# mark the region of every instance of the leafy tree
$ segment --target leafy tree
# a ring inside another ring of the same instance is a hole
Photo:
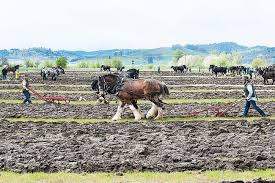
[[[194,63],[193,64],[194,68],[199,68],[200,69],[205,68],[205,65],[203,61],[204,61],[204,58],[201,56],[195,56]]]
[[[150,70],[154,68],[154,65],[152,64],[148,64],[147,66],[148,70],[149,68]]]
[[[54,65],[52,61],[46,60],[45,62],[44,60],[43,66],[49,68],[53,67]]]
[[[77,65],[78,68],[89,68],[89,63],[84,61],[80,61],[82,62],[78,62]]]
[[[24,60],[24,64],[26,67],[27,68],[34,67],[34,64],[32,60],[26,59],[28,60]]]
[[[178,49],[174,52],[173,57],[173,61],[174,63],[178,63],[179,59],[185,55],[185,54],[182,50]]]
[[[0,66],[7,65],[9,65],[8,59],[4,57],[3,57],[1,58],[0,59]]]
[[[231,65],[230,66],[242,65],[241,64],[241,59],[242,59],[241,55],[237,52],[233,52],[231,55]]]
[[[91,64],[91,67],[94,68],[100,68],[101,64],[98,62]]]
[[[65,57],[61,57],[57,59],[55,65],[58,67],[59,66],[63,68],[66,68],[68,64],[68,62],[66,58]]]
[[[253,60],[251,64],[253,68],[262,67],[264,67],[268,65],[268,63],[266,59],[260,58],[257,58],[253,59]]]
[[[38,68],[41,63],[42,62],[38,60],[37,59],[34,63],[35,68]]]
[[[123,65],[121,60],[117,58],[113,58],[111,64],[111,66],[115,68],[119,68],[123,66]]]
[[[110,60],[105,60],[103,64],[104,65],[112,66],[112,61]]]

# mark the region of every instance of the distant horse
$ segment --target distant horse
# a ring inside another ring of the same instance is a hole
[[[13,66],[14,67],[9,66],[5,69],[7,69],[7,72],[12,72],[14,75],[17,69],[18,70],[19,69],[19,65],[17,65]]]
[[[130,69],[126,71],[127,75],[128,78],[137,79],[139,78],[139,70],[135,69]]]
[[[211,72],[211,70],[213,74],[213,68],[214,70],[215,65],[210,65],[209,68],[209,72]]]
[[[258,70],[258,73],[263,77],[265,86],[267,83],[268,85],[268,79],[272,79],[272,86],[274,84],[275,80],[275,71],[270,71],[272,72],[262,70]]]
[[[226,74],[227,72],[227,67],[219,67],[215,66],[212,70],[212,74],[213,72],[216,76],[216,78],[218,73]]]
[[[55,68],[57,67],[52,67],[54,68],[42,68],[41,71],[41,76],[43,80],[47,80],[49,76],[52,79],[50,80],[56,81],[58,76],[61,74],[65,74],[65,72],[63,68],[59,67]]]
[[[117,67],[117,71],[122,72],[124,68],[125,70],[125,67],[123,66],[121,67]]]
[[[104,70],[102,71],[111,71],[111,67],[107,65],[101,65],[100,70],[100,71]]]
[[[164,102],[160,98],[161,95],[169,95],[169,91],[166,85],[158,80],[152,79],[137,79],[139,80],[124,79],[118,75],[114,74],[108,74],[101,76],[97,79],[93,80],[91,85],[93,90],[97,91],[97,95],[99,99],[105,100],[105,94],[111,94],[115,95],[119,101],[119,105],[116,113],[111,120],[117,120],[121,119],[122,113],[126,103],[132,111],[137,121],[141,119],[141,115],[139,111],[138,112],[137,100],[144,99],[148,100],[152,102],[152,106],[146,115],[146,118],[153,118],[158,119],[163,117]]]
[[[185,65],[181,65],[183,66],[171,66],[171,67],[175,72],[179,71],[184,73],[184,70],[188,71],[187,70],[187,66]]]

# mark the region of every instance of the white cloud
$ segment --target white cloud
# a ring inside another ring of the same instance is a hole
[[[273,0],[76,0],[0,0],[0,49],[16,47],[23,48],[38,46],[49,47],[54,49],[89,50],[116,48],[133,48],[169,46],[176,43],[186,44],[187,43],[208,43],[224,41],[233,41],[247,45],[262,45],[275,46],[275,41],[273,38],[275,27],[275,21],[272,20],[275,15],[274,7],[275,3]]]

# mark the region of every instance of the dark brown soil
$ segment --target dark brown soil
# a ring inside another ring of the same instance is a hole
[[[62,104],[47,104],[49,103],[27,105],[21,104],[14,104],[0,103],[0,118],[82,118],[111,118],[115,113],[118,105],[106,105],[102,104],[98,105],[84,105]],[[165,104],[164,117],[192,117],[191,113],[197,111],[202,111],[194,116],[199,117],[206,117],[215,116],[216,112],[215,112],[214,108],[219,109],[223,111],[227,109],[226,116],[231,117],[237,117],[241,111],[243,107],[243,102],[239,102],[235,107],[230,107],[234,104],[231,103],[227,104],[222,103],[212,104],[208,103],[202,104],[197,103],[181,104]],[[260,103],[259,101],[258,105],[264,109],[262,110],[272,113],[275,109],[275,102]],[[139,104],[140,110],[143,114],[147,113],[151,106],[150,104],[143,104]],[[123,114],[123,118],[132,118],[133,115],[129,108],[126,106]],[[258,116],[260,115],[253,110],[255,109],[250,109],[249,115],[254,116]]]
[[[1,170],[8,170],[20,172],[28,172],[41,171],[45,172],[66,171],[72,172],[117,171],[143,171],[147,170],[154,171],[165,171],[206,170],[227,169],[242,170],[275,168],[275,153],[274,145],[275,141],[274,136],[275,124],[275,120],[261,120],[253,122],[241,121],[185,122],[161,123],[147,122],[149,123],[96,123],[90,124],[68,123],[64,122],[58,123],[32,122],[10,122],[2,120],[0,124],[0,166]]]

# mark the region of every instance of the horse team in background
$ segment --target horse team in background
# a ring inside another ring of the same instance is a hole
[[[253,69],[249,67],[241,66],[222,67],[220,66],[210,65],[209,68],[209,72],[211,72],[217,76],[219,73],[224,75],[228,73],[230,73],[234,75],[236,74],[239,75],[250,75],[251,80],[252,78],[252,74],[254,73],[256,77],[256,71]]]
[[[184,73],[186,71],[187,73],[187,69],[188,69],[186,65],[183,65],[179,66],[171,66],[171,67],[175,72],[180,71],[182,73]]]
[[[130,69],[126,71],[126,76],[127,78],[138,79],[139,77],[139,70],[137,69]],[[107,65],[101,65],[100,70],[101,71],[107,71],[111,72],[111,67]],[[123,66],[119,67],[116,68],[118,72],[121,72],[126,68]]]
[[[233,66],[228,68],[226,67],[219,67],[214,65],[210,65],[209,68],[209,72],[211,72],[216,75],[217,78],[218,73],[220,73],[224,75],[227,73],[231,73],[235,75],[235,74],[240,75],[249,75],[251,80],[252,78],[253,73],[256,79],[257,74],[258,75],[262,76],[264,80],[264,84],[268,84],[268,79],[272,79],[272,84],[274,84],[275,80],[275,64],[274,64],[267,67],[259,67],[255,69],[249,67],[241,66]]]
[[[41,76],[43,80],[48,80],[48,78],[51,78],[52,81],[56,81],[58,76],[62,74],[66,74],[65,73],[64,69],[58,66],[59,67],[47,68],[42,68],[41,71]]]

